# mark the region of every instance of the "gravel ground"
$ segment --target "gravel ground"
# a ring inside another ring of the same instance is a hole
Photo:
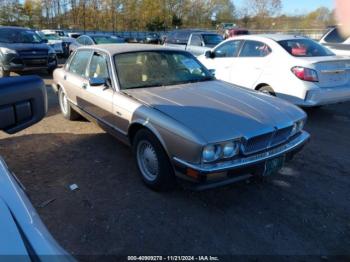
[[[25,186],[32,201],[51,233],[66,250],[74,255],[161,255],[207,254],[212,255],[266,255],[303,256],[303,262],[311,254],[316,261],[330,259],[336,255],[350,255],[350,103],[341,104],[307,111],[309,118],[306,128],[312,135],[312,140],[294,160],[276,176],[263,183],[246,182],[202,192],[192,192],[179,187],[171,193],[155,193],[144,186],[138,176],[130,150],[95,125],[86,121],[70,122],[64,119],[59,112],[57,99],[49,85],[51,81],[47,75],[42,75],[48,85],[49,103],[49,113],[42,122],[14,136],[0,134],[0,153]],[[67,187],[75,182],[80,189],[72,192]],[[51,199],[56,200],[43,208],[39,208],[40,204]]]

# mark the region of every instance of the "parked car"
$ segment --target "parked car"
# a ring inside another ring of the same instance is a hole
[[[75,42],[74,42],[70,45],[69,50],[70,54],[74,51],[79,47],[84,46],[94,45],[105,44],[118,44],[123,43],[126,41],[124,39],[117,36],[112,36],[100,34],[92,34],[88,35],[82,35],[77,38]]]
[[[63,68],[55,70],[53,87],[57,91],[61,110],[64,117],[70,120],[76,119],[80,114],[93,121],[128,145],[132,146],[137,166],[143,180],[148,186],[156,190],[166,190],[174,186],[176,176],[190,182],[194,188],[201,189],[230,183],[249,178],[253,176],[259,177],[271,175],[280,169],[309,139],[309,134],[302,130],[306,120],[306,114],[296,106],[274,97],[219,81],[190,53],[158,46],[121,44],[92,46],[77,49]]]
[[[72,33],[67,33],[68,37],[76,39],[83,34],[78,33],[70,32]]]
[[[51,47],[47,45],[46,40],[44,40],[32,30],[26,28],[14,27],[0,27],[0,77],[9,76],[11,71],[14,72],[19,72],[31,70],[46,69],[50,74],[57,66],[57,57],[55,52]]]
[[[75,42],[75,38],[69,37],[67,33],[66,33],[62,30],[52,30],[46,29],[40,31],[46,35],[54,35],[58,36],[54,38],[58,39],[56,38],[58,37],[62,42],[63,56],[64,57],[68,57],[69,55],[69,47],[71,43]],[[50,39],[47,40],[50,41]]]
[[[208,32],[200,32],[198,33],[192,33],[190,36],[186,45],[170,44],[166,44],[166,46],[178,48],[185,50],[191,53],[196,56],[202,55],[203,54],[220,43],[224,40],[219,34]]]
[[[226,39],[237,36],[244,35],[249,35],[250,33],[247,29],[239,28],[232,28],[225,30],[225,32],[223,36],[224,39]]]
[[[334,53],[337,55],[344,56],[350,56],[350,36],[348,35],[343,35],[339,30],[337,27],[334,27],[329,29],[325,35],[321,38],[320,43],[328,48]]]
[[[217,78],[222,80],[228,82],[248,88],[257,90],[282,98],[300,106],[310,107],[342,102],[350,100],[350,79],[349,75],[350,63],[349,59],[342,57],[337,57],[330,51],[313,40],[303,37],[288,35],[279,35],[269,35],[243,36],[227,40],[222,43],[198,59],[209,69],[215,69]]]
[[[203,30],[193,29],[178,29],[180,30],[175,30],[168,33],[164,43],[165,46],[178,45],[183,45],[183,46],[187,45],[189,39],[192,33],[196,33],[203,32]]]
[[[142,42],[149,44],[160,44],[160,38],[159,34],[153,32],[151,33],[147,33],[145,37],[145,40]]]
[[[24,187],[12,171],[10,171],[4,160],[0,157],[0,233],[0,255],[3,261],[17,260],[24,261],[75,261],[54,239],[48,231],[26,195]],[[22,130],[38,122],[45,116],[47,109],[47,103],[46,88],[44,83],[39,77],[27,76],[26,77],[4,78],[0,80],[0,130],[13,134]]]
[[[47,44],[53,49],[54,49],[57,55],[59,56],[63,56],[64,54],[64,45],[62,39],[56,35],[57,34],[53,32],[49,32],[37,31],[37,32],[40,36],[42,39],[46,39],[47,40]]]

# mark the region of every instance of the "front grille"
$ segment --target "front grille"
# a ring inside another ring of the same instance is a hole
[[[47,57],[48,53],[48,50],[46,49],[34,49],[36,50],[30,49],[32,50],[24,50],[18,51],[19,55],[24,58],[29,57]]]
[[[45,59],[23,59],[23,61],[24,65],[32,67],[40,67],[48,65],[47,64],[47,60],[48,62],[47,58],[43,58]]]
[[[243,143],[242,148],[242,153],[246,155],[252,154],[261,151],[265,150],[283,143],[288,141],[290,137],[293,127],[291,127],[293,126],[285,128],[276,130],[276,131],[257,136],[248,139]]]
[[[280,129],[275,132],[271,142],[271,146],[275,146],[280,144],[286,141],[287,141],[291,134],[293,129],[292,125],[291,127]]]

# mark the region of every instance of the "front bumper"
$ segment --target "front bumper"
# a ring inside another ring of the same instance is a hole
[[[43,62],[35,64],[36,63],[31,63],[31,60],[38,60],[38,58],[29,59],[28,58],[26,63],[24,63],[22,59],[19,57],[15,57],[15,59],[3,60],[2,63],[4,70],[12,72],[20,72],[36,70],[47,69],[55,68],[57,66],[57,62],[56,58],[54,59],[49,60],[49,58],[39,58],[39,60],[43,60]]]
[[[319,88],[311,90],[307,92],[305,100],[301,105],[304,106],[318,106],[332,104],[350,101],[350,86],[346,86],[348,87],[323,88]]]
[[[187,180],[193,182],[191,186],[192,188],[201,190],[214,187],[228,184],[247,179],[260,171],[266,162],[268,160],[280,157],[285,156],[287,160],[291,159],[296,153],[300,151],[309,140],[310,136],[307,132],[303,131],[300,135],[286,143],[264,152],[221,163],[209,164],[191,164],[177,158],[173,158],[176,173],[179,177]]]

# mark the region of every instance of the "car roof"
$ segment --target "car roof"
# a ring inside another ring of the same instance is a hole
[[[133,52],[152,51],[170,51],[168,50],[183,52],[183,51],[173,48],[166,47],[158,45],[140,44],[133,44],[128,43],[124,44],[104,44],[89,46],[80,47],[79,49],[84,49],[97,50],[103,51],[111,55],[111,56],[117,54]]]
[[[258,34],[254,35],[246,35],[236,36],[232,38],[230,38],[231,40],[234,39],[239,39],[254,40],[258,40],[262,41],[267,39],[272,40],[277,42],[279,41],[297,39],[308,39],[307,37],[295,35],[279,34]]]
[[[33,29],[28,28],[24,27],[12,26],[0,26],[0,29],[6,29],[21,30],[29,30],[33,31]]]

